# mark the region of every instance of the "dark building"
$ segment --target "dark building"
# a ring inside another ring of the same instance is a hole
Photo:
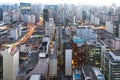
[[[0,53],[0,80],[3,80],[3,57]]]
[[[82,19],[84,23],[87,18],[87,13],[84,9],[82,12]]]
[[[26,14],[30,12],[31,12],[31,3],[20,3],[20,9],[22,14]]]
[[[44,9],[43,12],[43,14],[44,22],[48,22],[49,20],[49,13],[48,9]]]
[[[114,21],[113,24],[114,25],[113,30],[113,34],[116,36],[114,37],[119,37],[119,22],[118,21]]]
[[[4,10],[0,9],[0,21],[4,20],[3,19],[3,11]]]
[[[49,17],[54,19],[55,24],[57,24],[58,18],[58,12],[57,14],[58,10],[58,5],[45,5],[45,9],[48,9],[49,13]]]

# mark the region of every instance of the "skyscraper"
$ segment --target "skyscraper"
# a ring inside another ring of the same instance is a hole
[[[0,7],[0,21],[4,20],[3,19],[3,11]]]
[[[64,43],[65,53],[65,75],[67,76],[71,76],[72,74],[72,47],[69,42],[68,43]]]
[[[43,12],[44,23],[49,21],[49,13],[48,9],[44,9]]]
[[[22,14],[26,14],[30,12],[31,10],[31,3],[20,3],[20,9]]]
[[[49,13],[48,9],[43,9],[43,18],[44,20],[43,24],[44,22],[44,28],[47,21],[48,23],[49,21]]]
[[[10,47],[8,48],[7,48],[1,51],[1,53],[3,56],[3,80],[15,80],[16,77],[19,70],[19,51],[17,47]]]

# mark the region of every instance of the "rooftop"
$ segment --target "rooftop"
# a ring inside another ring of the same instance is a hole
[[[37,63],[38,61],[38,55],[36,54],[32,53],[28,55],[28,60],[27,60],[23,63],[21,68],[19,72],[19,74],[25,74],[30,70],[28,69],[33,69]]]
[[[98,79],[95,74],[91,66],[84,66],[83,65],[82,70],[84,77],[92,80],[98,80]]]
[[[105,54],[105,55],[111,62],[116,63],[120,63],[120,54],[116,52],[119,52],[117,51],[116,50],[114,54],[114,51],[108,51],[110,52]],[[116,57],[116,55],[117,55],[117,56]]]
[[[30,78],[30,80],[40,80],[40,74],[32,74]]]
[[[68,42],[64,43],[65,50],[66,49],[72,49],[71,43],[69,42]]]
[[[81,71],[79,70],[74,70],[75,79],[80,79],[81,77]]]
[[[100,38],[104,40],[107,39],[114,39],[115,38],[113,34],[109,32],[105,31],[107,30],[102,30],[100,29],[98,30],[99,29],[95,30],[95,34],[96,32]]]
[[[48,67],[48,59],[46,58],[42,59],[44,58],[40,59],[39,57],[39,60],[35,68],[36,69],[32,69],[34,70],[32,71],[26,75],[26,79],[27,78],[31,75],[34,74],[40,74],[42,76],[46,76],[47,75]]]
[[[114,55],[119,56],[120,56],[120,50],[116,50],[112,51]]]

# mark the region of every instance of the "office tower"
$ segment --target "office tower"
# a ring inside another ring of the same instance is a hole
[[[31,3],[20,3],[20,6],[21,14],[26,14],[30,12],[31,12]]]
[[[64,43],[65,55],[65,76],[71,76],[72,74],[72,47],[69,42],[65,42],[67,43]]]
[[[85,21],[87,18],[87,13],[84,9],[82,12],[82,19],[85,23]]]
[[[19,70],[19,52],[18,48],[14,46],[15,47],[11,47],[5,48],[5,49],[1,51],[1,53],[3,56],[3,80],[15,80],[17,74]]]
[[[50,37],[51,41],[53,39],[55,30],[55,26],[53,18],[51,18],[50,17],[49,22],[45,22],[45,35]]]
[[[57,60],[56,53],[52,53],[55,52],[53,48],[53,50],[51,52],[50,65],[50,73],[49,73],[51,77],[53,77],[57,76]]]
[[[44,23],[47,22],[49,22],[49,13],[48,9],[44,9],[43,11],[43,15]]]
[[[3,80],[3,57],[0,53],[0,80]]]
[[[101,66],[100,62],[101,64],[101,48],[98,42],[91,42],[90,41],[86,42],[87,44],[87,55],[88,65],[94,66],[100,68]]]
[[[55,21],[55,25],[57,23],[58,17],[58,12],[57,14],[58,10],[58,5],[45,5],[45,9],[48,9],[49,13],[49,17],[54,19]]]
[[[4,10],[0,9],[0,21],[4,20],[3,19],[3,11]]]
[[[120,53],[119,55],[120,50],[115,50],[117,51],[110,51],[107,53],[105,53],[104,57],[105,55],[104,60],[104,71],[106,80],[120,80]]]

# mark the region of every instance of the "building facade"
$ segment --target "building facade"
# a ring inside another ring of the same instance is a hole
[[[19,51],[17,47],[11,47],[7,48],[2,51],[1,50],[1,54],[3,55],[3,80],[15,80],[16,77],[19,70]]]
[[[100,68],[101,66],[101,50],[100,46],[96,44],[97,45],[87,45],[87,53],[88,57],[87,55],[88,59],[87,57],[89,65],[94,66]],[[94,44],[95,44],[95,43],[94,42]]]
[[[3,80],[3,57],[0,53],[0,80]]]
[[[12,28],[10,30],[10,37],[16,40],[21,36],[21,28],[22,24],[17,24]]]
[[[21,14],[26,14],[30,12],[31,12],[31,3],[20,3],[20,6]]]
[[[3,11],[4,10],[0,9],[0,21],[4,20],[3,19]]]
[[[65,76],[71,76],[72,74],[72,49],[70,43],[64,43],[65,49]]]
[[[106,79],[104,80],[119,80],[120,78],[120,54],[119,53],[120,51],[118,50],[114,51],[110,51],[103,56],[105,56],[104,59],[104,69],[105,77]]]

